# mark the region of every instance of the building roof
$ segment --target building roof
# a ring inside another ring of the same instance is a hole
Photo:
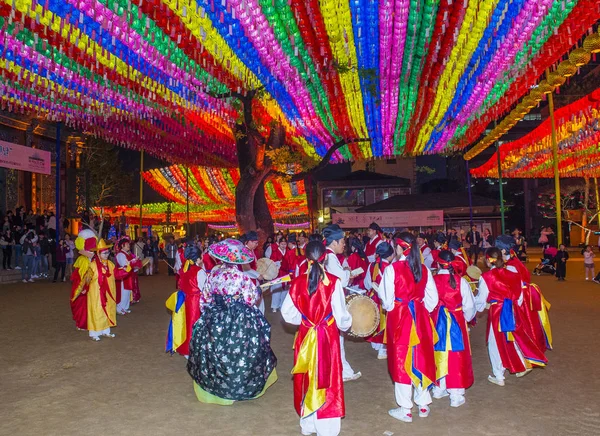
[[[469,202],[468,193],[438,193],[407,195],[397,195],[373,204],[357,209],[356,212],[382,212],[405,211],[452,209],[469,207]],[[499,207],[499,200],[476,195],[472,195],[472,207]]]

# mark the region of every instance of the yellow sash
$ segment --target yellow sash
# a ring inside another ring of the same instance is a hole
[[[314,325],[308,330],[307,334],[303,340],[298,353],[296,363],[292,370],[292,374],[308,374],[309,383],[307,392],[304,398],[302,410],[302,417],[306,417],[314,413],[324,405],[326,397],[326,389],[318,389],[318,343],[317,332]],[[332,317],[327,323],[328,327],[336,320]]]

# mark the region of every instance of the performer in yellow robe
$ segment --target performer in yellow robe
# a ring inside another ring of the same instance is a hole
[[[115,337],[114,333],[111,333],[111,327],[116,327],[116,301],[115,268],[114,264],[108,259],[112,245],[108,244],[101,238],[97,247],[97,254],[92,260],[89,266],[90,275],[88,275],[89,285],[89,289],[87,295],[87,328],[91,339],[98,342],[102,336],[109,337]]]

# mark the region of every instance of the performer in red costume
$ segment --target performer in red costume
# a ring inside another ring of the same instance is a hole
[[[289,234],[287,241],[287,248],[283,259],[281,268],[283,271],[284,275],[290,274],[293,280],[295,274],[295,269],[300,260],[298,254],[298,250],[296,242],[296,234]]]
[[[345,414],[344,393],[339,339],[340,332],[349,329],[352,323],[352,319],[346,308],[344,293],[339,278],[324,271],[325,249],[321,242],[313,241],[306,246],[306,253],[309,264],[308,275],[300,276],[292,282],[290,291],[282,306],[282,316],[286,322],[299,326],[294,345],[294,366],[292,370],[294,386],[294,406],[299,416],[302,434],[316,434],[322,436],[338,436],[341,428],[341,419]]]
[[[462,277],[467,276],[467,269],[470,265],[469,257],[464,255],[463,250],[459,242],[455,240],[451,240],[448,244],[448,247],[452,253],[455,257],[453,264],[454,271]]]
[[[523,296],[523,303],[519,308],[525,329],[540,350],[552,349],[552,338],[551,327],[548,312],[551,306],[544,297],[538,285],[531,283],[531,273],[518,257],[515,251],[516,245],[515,239],[509,235],[501,235],[495,240],[495,247],[501,250],[505,264],[514,267],[521,277]]]
[[[240,237],[240,241],[254,254],[254,259],[249,264],[237,265],[238,270],[242,272],[250,278],[258,290],[259,281],[263,279],[261,275],[258,273],[256,260],[258,259],[257,249],[258,245],[258,235],[256,231],[250,231]],[[265,311],[265,304],[261,292],[261,297],[260,302],[256,305],[263,315]]]
[[[368,295],[376,303],[379,308],[380,314],[380,325],[372,336],[366,339],[371,343],[372,348],[379,352],[377,358],[382,360],[387,358],[387,339],[385,330],[386,322],[386,312],[383,308],[378,293],[378,291],[385,269],[390,266],[394,256],[394,251],[389,243],[383,242],[376,248],[377,261],[369,265],[365,277],[364,285]]]
[[[356,275],[351,278],[349,284],[352,286],[364,289],[364,282],[367,269],[369,265],[368,259],[365,253],[364,254],[362,243],[357,238],[351,237],[349,240],[350,253],[342,265],[349,268],[352,272],[362,267],[363,272]]]
[[[87,330],[87,292],[89,289],[89,283],[86,283],[85,277],[89,270],[90,262],[93,258],[97,245],[97,240],[96,235],[91,229],[85,229],[80,231],[75,241],[75,247],[77,248],[79,255],[73,266],[73,272],[71,276],[72,288],[70,302],[73,317],[77,330]]]
[[[208,247],[209,246],[216,242],[216,241],[209,238],[209,239],[204,250],[203,251],[202,260],[203,266],[208,275],[212,270],[212,269],[216,267],[220,262],[212,257],[207,249]]]
[[[436,360],[438,386],[433,386],[433,397],[437,399],[450,396],[450,407],[459,407],[465,403],[465,390],[471,386],[474,381],[470,343],[467,324],[475,315],[476,311],[473,293],[466,279],[460,277],[454,270],[452,264],[454,256],[449,250],[441,250],[438,256],[439,269],[434,278],[439,297],[439,302],[432,315],[438,336],[438,341],[434,348]]]
[[[377,246],[383,242],[381,235],[383,231],[377,223],[372,222],[367,230],[367,235],[369,238],[364,250],[369,262],[371,263],[376,261],[376,250]]]
[[[504,374],[506,369],[520,377],[530,372],[533,366],[544,366],[547,362],[543,351],[539,349],[525,330],[519,307],[523,300],[521,277],[514,267],[505,265],[501,251],[493,246],[486,251],[486,262],[490,270],[482,274],[478,286],[479,291],[475,299],[477,310],[482,312],[489,304],[487,336],[489,358],[492,366],[493,375],[488,376],[488,381],[499,386],[504,386]]]
[[[427,417],[430,412],[431,397],[428,389],[436,381],[436,367],[434,353],[434,345],[437,339],[429,314],[438,304],[438,294],[431,272],[421,261],[421,254],[413,235],[407,232],[394,234],[399,260],[385,270],[379,290],[379,294],[383,308],[387,310],[386,328],[387,332],[388,368],[395,386],[395,399],[400,407],[389,411],[390,416],[404,422],[412,422],[413,392],[414,385],[414,401],[418,405],[420,417]]]
[[[431,251],[431,255],[433,260],[432,269],[438,269],[437,263],[439,254],[442,250],[448,250],[448,245],[446,237],[442,232],[435,234],[433,243],[435,248]]]
[[[299,261],[296,267],[294,276],[297,277],[306,274],[308,267],[308,263],[307,259],[304,254],[302,257],[298,259]],[[317,241],[323,244],[323,235],[316,233],[310,235],[307,242]]]
[[[185,316],[185,324],[175,322],[176,317],[174,314],[167,339],[167,352],[176,352],[188,358],[189,352],[189,344],[195,322],[200,318],[202,305],[205,303],[203,296],[203,289],[207,280],[207,275],[202,265],[202,252],[197,246],[191,245],[186,247],[184,255],[186,260],[183,265],[180,271],[180,282],[181,290],[175,292],[167,302],[167,306],[173,313],[178,311],[178,300],[184,298]],[[174,329],[181,329],[175,333]]]
[[[304,259],[305,259],[305,249],[308,241],[307,237],[306,232],[303,231],[298,234],[298,242],[296,251],[299,258],[299,262]]]
[[[137,302],[140,298],[138,278],[137,271],[142,268],[142,262],[135,255],[131,253],[130,248],[131,241],[128,237],[124,237],[119,240],[118,245],[119,250],[116,256],[116,268],[125,273],[123,278],[117,278],[116,284],[117,288],[117,314],[124,315],[130,312],[130,303],[132,300]]]

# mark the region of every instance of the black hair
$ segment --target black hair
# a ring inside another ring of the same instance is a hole
[[[360,258],[366,262],[368,261],[365,252],[362,247],[362,242],[361,244],[360,239],[353,237],[349,238],[348,239],[348,243],[346,244],[346,248],[347,254],[349,257],[352,253],[352,247],[356,248],[356,252],[360,257]]]
[[[416,238],[411,233],[407,232],[402,232],[394,234],[394,240],[400,239],[409,244],[411,244],[411,248],[406,259],[408,263],[416,283],[419,283],[422,278],[422,272],[421,253],[419,248],[416,243]]]
[[[308,238],[309,242],[317,241],[322,243],[323,239],[323,237],[321,234],[317,233],[312,233]]]
[[[448,267],[444,268],[448,270],[450,274],[450,285],[452,289],[456,289],[457,283],[455,277],[454,278],[455,273],[454,268],[451,262],[455,260],[455,255],[449,250],[441,250],[439,254],[439,258],[446,263],[448,263]]]
[[[320,266],[314,265],[310,270],[308,281],[308,292],[311,297],[316,291],[320,282],[323,280],[324,275],[324,271]],[[321,242],[317,241],[310,241],[306,246],[306,257],[308,261],[318,262],[325,252],[325,248]]]
[[[486,254],[486,261],[488,258],[495,259],[495,262],[490,262],[498,268],[503,268],[505,264],[504,261],[503,257],[502,252],[499,248],[493,247],[491,247],[486,250],[485,256]]]

